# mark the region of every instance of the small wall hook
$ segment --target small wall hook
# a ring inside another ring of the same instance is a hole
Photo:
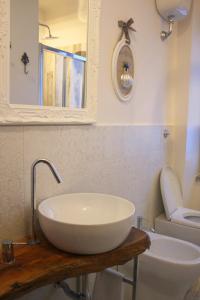
[[[21,61],[24,65],[24,72],[26,75],[30,72],[27,71],[27,64],[29,64],[30,60],[29,62],[29,58],[26,52],[25,51],[21,58]]]
[[[165,128],[163,132],[163,136],[166,140],[170,135],[170,133],[169,129]]]

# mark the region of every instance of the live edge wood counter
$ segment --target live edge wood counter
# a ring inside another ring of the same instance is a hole
[[[23,246],[15,249],[16,262],[11,265],[7,265],[0,263],[0,300],[4,299],[5,300],[15,299],[37,288],[72,277],[76,277],[82,274],[98,272],[115,265],[123,264],[140,254],[150,247],[150,241],[148,236],[146,233],[135,228],[133,228],[125,242],[119,247],[109,252],[96,255],[76,255],[63,252],[57,249],[44,239],[39,245],[31,246]]]

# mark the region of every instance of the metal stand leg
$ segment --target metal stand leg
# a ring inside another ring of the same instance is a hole
[[[77,294],[80,294],[81,292],[81,277],[80,276],[76,278],[76,290]]]
[[[67,297],[71,298],[73,300],[91,300],[91,298],[89,286],[89,278],[87,274],[82,276],[81,276],[76,279],[76,292],[71,289],[66,281],[63,281],[65,280],[56,283],[55,286],[57,288],[62,288],[62,289]]]
[[[137,287],[138,271],[138,255],[135,259],[134,257],[133,264],[133,283],[132,296],[132,300],[136,300]]]
[[[91,296],[89,286],[89,277],[87,274],[81,276],[76,279],[76,292],[75,292],[71,289],[66,281],[63,281],[56,283],[56,287],[62,288],[65,294],[73,300],[91,300]],[[132,300],[136,300],[137,285],[138,271],[138,255],[137,257],[133,259],[133,278],[131,279],[124,277],[122,281],[132,286]]]
[[[82,294],[85,295],[85,300],[91,300],[91,297],[89,289],[89,277],[86,273],[86,275],[83,275],[82,278]]]

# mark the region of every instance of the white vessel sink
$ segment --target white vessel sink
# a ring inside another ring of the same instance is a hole
[[[40,225],[47,239],[58,248],[65,251],[80,254],[95,254],[109,251],[117,247],[125,240],[129,233],[132,225],[132,219],[135,211],[135,207],[133,203],[125,199],[111,195],[91,193],[77,193],[73,194],[65,194],[44,200],[38,207]]]

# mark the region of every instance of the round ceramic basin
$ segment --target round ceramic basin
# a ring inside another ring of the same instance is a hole
[[[111,195],[91,193],[76,193],[74,194],[65,194],[49,198],[43,201],[38,208],[40,225],[45,235],[50,242],[58,248],[65,251],[80,254],[95,254],[109,251],[119,246],[127,237],[131,229],[135,207],[133,203],[125,199]]]

